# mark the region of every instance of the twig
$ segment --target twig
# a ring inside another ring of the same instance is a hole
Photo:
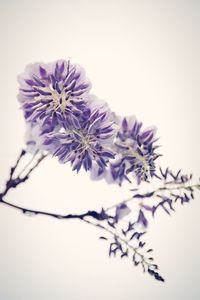
[[[11,207],[20,211],[24,213],[29,213],[35,215],[44,215],[55,218],[60,219],[83,219],[86,217],[91,217],[97,220],[102,221],[108,218],[112,218],[113,217],[109,216],[102,211],[99,213],[95,211],[87,211],[86,213],[80,214],[69,214],[65,215],[47,212],[45,211],[36,210],[27,208],[17,205],[10,203],[2,199],[1,198],[0,203],[1,203],[7,206]]]

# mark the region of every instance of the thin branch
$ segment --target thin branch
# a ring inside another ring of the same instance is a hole
[[[9,180],[11,180],[18,165],[21,159],[26,153],[26,152],[23,148],[17,160],[16,164],[12,167],[11,167],[10,171],[10,175]]]
[[[109,228],[106,227],[101,224],[97,223],[94,223],[87,219],[84,219],[83,217],[82,221],[88,223],[88,224],[99,228],[110,234],[114,238],[115,242],[117,240],[125,246],[126,246],[126,249],[128,249],[132,251],[133,253],[133,258],[136,254],[140,259],[140,262],[137,262],[137,264],[135,260],[135,265],[141,264],[143,268],[144,273],[146,270],[154,276],[157,280],[164,281],[164,279],[154,270],[152,270],[153,267],[153,269],[157,268],[158,269],[157,265],[154,264],[151,259],[153,258],[145,257],[145,255],[144,254],[139,252],[140,247],[134,247],[134,246],[130,244],[130,240],[126,240],[126,239],[121,237],[117,232],[115,232]],[[127,251],[123,253],[126,253],[126,256],[128,256],[128,250],[125,250]]]
[[[48,155],[49,154],[44,154],[46,155],[41,155],[41,156],[36,163],[29,171],[26,176],[26,177],[30,177],[29,176],[36,168]]]
[[[24,150],[22,150],[20,155],[18,159],[17,158],[17,162],[14,167],[11,167],[10,174],[10,176],[6,183],[4,191],[1,193],[0,194],[0,202],[2,199],[8,192],[11,188],[15,188],[20,184],[24,182],[28,179],[30,175],[36,168],[47,156],[48,155],[41,155],[41,156],[36,162],[33,166],[27,173],[27,174],[22,177],[20,177],[21,171],[20,173],[17,177],[13,178],[14,173],[22,158],[27,152]],[[30,165],[30,161],[23,169],[23,173],[25,171],[25,167],[26,168]],[[31,160],[31,164],[33,161],[33,157]],[[35,159],[35,156],[34,157]]]
[[[33,155],[31,159],[24,167],[20,172],[17,177],[20,177],[23,173],[31,164],[34,160],[36,156],[37,155],[39,150],[37,150]]]
[[[65,214],[67,215],[52,213],[44,211],[37,210],[26,208],[22,206],[16,205],[6,201],[1,198],[0,201],[0,203],[18,210],[24,213],[29,213],[35,215],[44,215],[55,218],[60,219],[81,219],[81,220],[86,217],[91,217],[97,220],[102,221],[108,218],[112,218],[112,216],[107,216],[109,215],[105,214],[103,210],[99,213],[95,211],[87,211],[86,213],[80,214]]]
[[[127,203],[131,201],[132,201],[137,198],[140,199],[149,198],[157,194],[158,192],[162,191],[166,191],[183,190],[187,190],[193,188],[200,189],[200,184],[189,185],[185,185],[181,184],[183,185],[178,185],[171,187],[166,186],[162,186],[150,192],[146,193],[140,193],[136,194],[130,198],[129,198],[111,206],[105,209],[106,212],[115,208],[120,204],[123,202],[123,203]]]

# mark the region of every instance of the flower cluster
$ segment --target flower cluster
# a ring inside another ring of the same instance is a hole
[[[61,163],[71,162],[72,168],[78,172],[82,167],[87,171],[96,172],[97,177],[111,178],[113,182],[120,184],[125,180],[130,181],[129,174],[133,174],[139,184],[142,180],[147,181],[149,177],[155,175],[155,160],[159,155],[155,153],[157,146],[155,146],[155,128],[141,130],[142,124],[135,119],[131,118],[126,118],[122,119],[111,112],[107,104],[90,93],[91,83],[86,77],[84,69],[80,66],[64,60],[59,60],[48,64],[38,63],[27,66],[24,73],[19,76],[19,80],[20,86],[18,98],[21,104],[28,127],[27,142],[28,149],[32,151],[44,151],[57,157]]]
[[[142,130],[142,123],[137,121],[135,117],[128,118],[123,118],[120,122],[120,128],[117,134],[114,145],[115,150],[117,154],[114,162],[110,164],[110,170],[113,180],[117,180],[121,184],[124,179],[130,181],[129,174],[133,174],[138,183],[142,181],[148,181],[149,177],[154,177],[156,170],[155,161],[160,155],[154,151],[159,147],[155,145],[156,140],[155,135],[156,129],[153,127]]]
[[[107,165],[107,161],[114,158],[114,152],[110,148],[110,143],[113,138],[114,128],[114,123],[110,120],[108,111],[101,109],[92,109],[88,108],[77,118],[68,118],[61,129],[55,130],[47,135],[43,144],[53,146],[53,154],[59,158],[59,161],[64,163],[70,161],[72,165],[72,169],[79,171],[82,165],[86,171],[91,169],[94,162],[103,171]]]
[[[59,60],[48,64],[38,63],[27,66],[24,72],[18,78],[20,86],[18,98],[21,104],[27,126],[26,139],[26,150],[22,150],[15,164],[10,170],[9,177],[6,182],[4,191],[0,195],[0,202],[6,205],[21,211],[26,214],[37,215],[43,215],[59,219],[78,219],[101,229],[105,234],[99,238],[109,242],[109,256],[115,256],[119,254],[121,258],[130,258],[135,266],[140,265],[143,270],[159,281],[164,281],[151,253],[153,249],[146,247],[143,237],[149,224],[149,216],[154,218],[158,211],[162,210],[169,214],[175,211],[174,207],[177,202],[184,204],[194,199],[194,192],[200,189],[200,183],[191,184],[192,175],[182,174],[181,170],[175,173],[168,169],[156,168],[156,159],[161,155],[156,152],[158,147],[155,127],[143,128],[143,124],[134,117],[119,117],[109,109],[108,104],[90,93],[91,85],[90,81],[86,78],[84,68],[65,60]],[[108,182],[114,182],[120,185],[125,181],[130,182],[134,179],[138,186],[129,190],[134,194],[129,198],[106,208],[102,207],[100,211],[90,210],[80,214],[62,214],[30,209],[10,203],[4,199],[9,190],[28,180],[31,174],[47,155],[53,155],[62,163],[71,163],[72,169],[78,172],[82,169],[90,172],[92,178],[104,179]],[[140,185],[141,182],[152,183],[153,176],[159,183],[158,187],[141,193],[142,188],[149,185]],[[29,156],[28,152],[34,154],[24,167],[20,167],[24,160],[25,155]],[[129,201],[133,202],[129,208]]]
[[[19,76],[20,92],[18,98],[22,105],[25,115],[26,121],[36,121],[40,119],[44,123],[51,121],[54,125],[58,122],[62,122],[67,118],[68,114],[77,114],[81,113],[81,109],[86,99],[84,97],[89,91],[91,86],[90,82],[86,79],[84,70],[80,66],[71,64],[70,61],[61,60],[46,65],[37,63],[27,66],[24,73]]]

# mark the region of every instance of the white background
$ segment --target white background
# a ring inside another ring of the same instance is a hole
[[[154,124],[158,127],[160,150],[164,155],[160,160],[161,166],[169,166],[174,170],[181,168],[186,172],[195,174],[194,183],[200,174],[200,145],[199,141],[200,117],[199,83],[200,75],[199,39],[200,29],[200,4],[199,0],[138,1],[134,0],[114,1],[60,1],[22,1],[0,0],[0,48],[1,52],[0,61],[1,104],[0,115],[0,182],[2,189],[10,168],[23,145],[23,138],[25,129],[23,116],[16,98],[18,91],[16,76],[23,71],[26,64],[41,61],[47,62],[62,58],[81,64],[85,69],[93,84],[92,92],[108,102],[112,110],[123,115],[135,114],[147,126]],[[199,257],[200,245],[199,240],[200,194],[196,193],[195,201],[183,207],[177,205],[176,213],[171,217],[160,213],[152,223],[146,239],[155,251],[154,255],[166,280],[164,284],[157,282],[134,267],[129,260],[108,259],[107,244],[97,239],[101,233],[96,229],[76,221],[60,221],[41,216],[29,217],[0,204],[0,300],[111,300],[153,299],[172,300],[200,300],[199,274],[200,261]],[[72,173],[68,165],[59,165],[57,160],[49,158],[36,170],[29,182],[10,192],[7,196],[8,201],[37,209],[44,209],[61,213],[80,212],[94,208],[99,208],[123,199],[119,189],[101,182],[91,182],[88,175],[83,172],[79,175]]]

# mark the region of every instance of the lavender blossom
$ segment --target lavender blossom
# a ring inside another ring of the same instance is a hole
[[[56,131],[56,130],[46,135],[44,145],[48,148],[49,147],[53,148],[52,154],[58,157],[60,162],[63,163],[70,161],[72,165],[72,169],[78,172],[81,169],[82,165],[87,172],[94,164],[98,165],[99,170],[103,172],[106,167],[109,160],[114,158],[114,152],[110,146],[116,133],[116,125],[112,118],[107,106],[94,108],[97,106],[97,102],[93,101],[90,106],[85,108],[78,118],[75,117],[71,118],[67,118],[63,124],[63,127]]]
[[[52,63],[46,64],[35,63],[26,67],[25,72],[18,77],[18,79],[20,86],[20,91],[18,97],[24,111],[25,119],[32,122],[40,119],[45,123],[50,121],[54,125],[66,118],[70,113],[79,114],[85,102],[84,99],[84,95],[87,94],[91,86],[90,82],[86,79],[84,69],[78,65],[71,64],[70,61],[59,60]]]
[[[118,204],[116,207],[115,217],[116,221],[117,222],[126,216],[131,212],[131,209],[128,207],[126,203],[122,202],[123,203]]]
[[[149,177],[153,177],[155,174],[155,161],[160,155],[154,152],[159,147],[154,144],[157,140],[155,137],[156,128],[147,128],[144,130],[142,130],[142,123],[139,122],[133,117],[129,118],[124,118],[120,123],[120,129],[115,140],[114,144],[114,148],[117,153],[115,161],[110,164],[110,171],[112,179],[120,184],[121,184],[124,179],[130,181],[129,174],[133,174],[139,184],[142,181],[148,181]]]

